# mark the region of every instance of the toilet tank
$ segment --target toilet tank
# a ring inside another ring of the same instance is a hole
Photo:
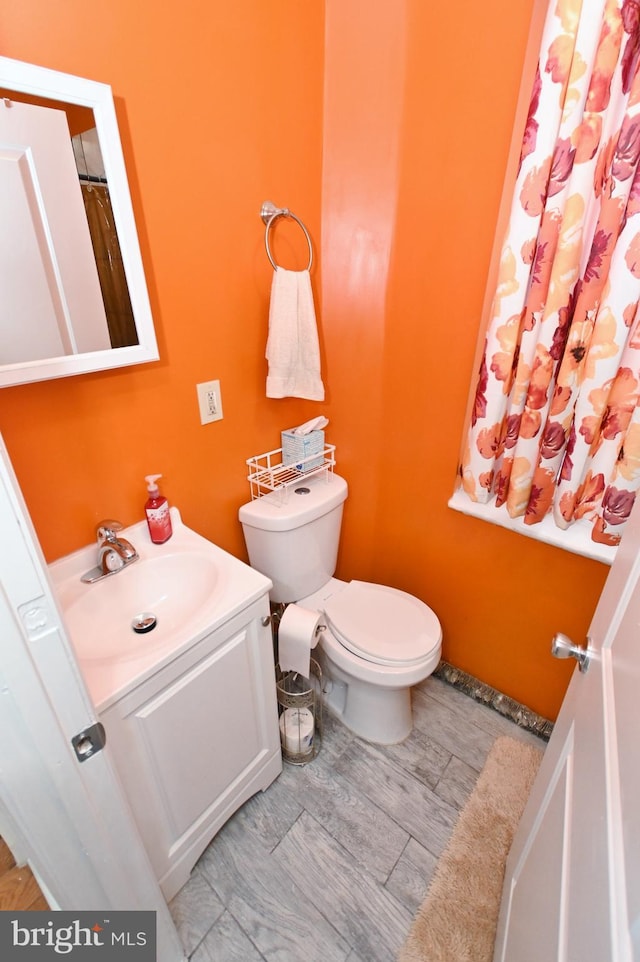
[[[290,602],[298,600],[319,589],[333,576],[336,566],[343,507],[348,491],[346,481],[337,475],[329,473],[303,479],[289,487],[287,497],[276,491],[241,506],[239,513],[251,566],[271,579],[274,585],[270,595],[272,602]]]

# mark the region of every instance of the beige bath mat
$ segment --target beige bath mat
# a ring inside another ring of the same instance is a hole
[[[506,857],[540,763],[542,751],[508,737],[500,737],[494,744],[472,793],[460,815],[448,844],[438,863],[424,903],[418,913],[397,962],[492,962]]]

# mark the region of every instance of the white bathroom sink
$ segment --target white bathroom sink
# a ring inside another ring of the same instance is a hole
[[[193,629],[193,622],[210,610],[225,581],[219,565],[203,551],[192,550],[172,551],[167,542],[166,553],[140,559],[118,572],[87,586],[75,600],[63,607],[66,624],[81,660],[95,660],[139,657],[140,649],[147,651],[163,647],[174,639]],[[146,622],[150,626],[147,631],[142,630]]]
[[[171,511],[173,536],[163,545],[152,544],[145,521],[124,529],[121,534],[137,549],[139,559],[117,572],[90,584],[83,583],[80,577],[97,564],[97,545],[91,545],[53,563],[48,568],[60,613],[95,703],[102,707],[192,645],[269,591],[271,582],[255,570],[184,525],[175,506]],[[144,633],[134,630],[146,618],[152,619],[154,626]]]

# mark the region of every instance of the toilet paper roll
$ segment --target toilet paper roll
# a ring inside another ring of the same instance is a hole
[[[282,671],[295,671],[308,678],[310,674],[310,650],[316,646],[318,640],[317,631],[322,615],[317,611],[313,611],[294,604],[288,604],[281,618],[278,632],[279,664]]]
[[[314,727],[314,717],[310,709],[287,708],[280,716],[279,723],[281,738],[281,743],[285,750],[291,754],[303,754],[309,751],[313,745]]]

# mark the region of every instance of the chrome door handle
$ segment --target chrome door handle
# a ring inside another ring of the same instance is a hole
[[[578,661],[578,667],[581,672],[586,672],[590,661],[590,657],[588,647],[574,644],[570,638],[562,633],[557,633],[552,640],[551,652],[553,656],[560,659],[564,659],[572,657]]]

